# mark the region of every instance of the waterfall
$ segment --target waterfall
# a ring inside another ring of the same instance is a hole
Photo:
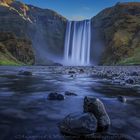
[[[65,44],[64,57],[64,61],[65,65],[75,65],[79,66],[81,65],[85,66],[86,65],[90,65],[90,51],[91,33],[91,21],[89,20],[85,20],[83,21],[68,21],[67,26],[66,34],[65,39]]]

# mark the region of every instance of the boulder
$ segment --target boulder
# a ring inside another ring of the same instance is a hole
[[[84,107],[84,112],[86,112],[90,113],[95,116],[95,117],[97,120],[97,130],[95,131],[100,132],[106,132],[109,128],[111,124],[111,122],[109,117],[107,113],[103,103],[102,102],[102,101],[97,98],[89,97],[85,97],[84,100],[84,104],[83,109]]]
[[[77,96],[77,94],[72,92],[67,91],[66,90],[65,95],[70,96]]]
[[[139,76],[139,73],[135,71],[134,70],[133,72],[129,74],[132,76]]]
[[[80,73],[84,73],[85,72],[84,69],[80,69],[80,71],[79,69]]]
[[[19,71],[19,75],[31,76],[32,74],[32,72],[30,71]]]
[[[118,98],[117,99],[121,102],[126,103],[127,99],[123,96],[118,96]]]
[[[69,71],[68,73],[71,74],[75,74],[77,72],[73,71]]]
[[[54,93],[50,93],[48,96],[48,100],[64,100],[65,99],[64,95],[56,93],[55,91]]]
[[[124,81],[128,84],[135,84],[135,80],[132,78],[128,78]]]
[[[60,94],[57,95],[57,100],[64,100],[65,99],[64,95]]]
[[[62,122],[59,123],[59,126],[61,133],[69,135],[78,136],[79,136],[85,135],[92,134],[95,132],[97,126],[96,125],[96,120],[93,116],[92,118],[89,114],[83,113],[79,113],[80,112],[76,113],[72,113],[65,117],[62,121]]]

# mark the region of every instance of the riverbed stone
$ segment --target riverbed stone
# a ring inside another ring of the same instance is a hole
[[[66,116],[62,121],[62,122],[59,123],[59,126],[61,133],[69,135],[78,136],[92,134],[96,131],[96,119],[92,116],[86,113],[85,113],[75,112],[77,113],[72,113]]]
[[[132,78],[128,78],[124,81],[128,84],[135,84],[135,80]]]
[[[65,99],[64,95],[60,94],[56,92],[52,92],[54,93],[50,93],[48,96],[48,100],[64,100]]]
[[[84,100],[84,104],[83,109],[84,107],[84,112],[87,112],[92,114],[97,120],[97,130],[95,131],[100,132],[104,132],[108,131],[109,127],[110,127],[111,123],[110,119],[107,113],[104,105],[100,99],[92,97],[85,97]]]
[[[120,102],[125,103],[126,103],[127,100],[126,97],[122,96],[118,96],[117,98]]]
[[[77,94],[69,91],[67,91],[66,90],[65,95],[70,96],[77,96]]]
[[[20,72],[19,70],[19,75],[31,76],[32,74],[32,72],[30,71],[25,71],[21,70]]]

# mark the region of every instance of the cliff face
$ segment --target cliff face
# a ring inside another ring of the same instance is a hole
[[[63,55],[64,45],[64,40],[66,24],[66,19],[59,15],[53,11],[46,9],[41,9],[30,5],[26,5],[20,2],[15,1],[17,2],[13,2],[8,5],[2,4],[0,4],[0,31],[3,32],[11,32],[15,34],[16,36],[24,38],[28,38],[32,43],[32,47],[35,55],[36,63],[40,65],[45,65],[49,64],[49,65],[53,64],[52,57],[53,59],[53,55],[57,57],[59,57]]]
[[[26,39],[16,37],[13,33],[10,33],[0,32],[0,65],[30,65],[34,64],[34,54],[32,50],[32,46],[31,41],[30,41]]]
[[[43,9],[29,5],[26,5],[20,2],[15,1],[11,0],[10,3],[0,2],[0,32],[5,33],[13,33],[16,39],[16,41],[21,43],[24,49],[22,50],[22,48],[10,51],[10,55],[8,58],[12,55],[16,60],[26,64],[30,64],[34,62],[40,65],[55,65],[55,60],[59,61],[63,56],[66,25],[67,20],[65,18],[53,11],[48,9]],[[131,3],[119,3],[112,7],[106,9],[102,11],[96,16],[91,19],[92,26],[91,45],[91,55],[93,62],[100,62],[101,65],[137,64],[140,64],[140,3],[136,2]],[[29,55],[28,62],[25,61],[24,57],[20,57],[23,59],[19,59],[17,51],[25,53],[24,50],[28,46],[35,55]],[[14,46],[8,39],[8,43],[1,43],[1,50],[8,51],[9,46]],[[35,61],[33,60],[35,56]]]
[[[63,56],[64,44],[65,35],[66,27],[66,22],[67,22],[65,18],[53,11],[48,9],[44,9],[44,10],[33,6],[29,6],[30,8],[29,15],[30,17],[33,22],[35,30],[34,31],[30,36],[33,41],[33,46],[37,53],[36,52],[37,59],[36,63],[41,64],[39,63],[45,64],[46,61],[49,66],[52,62],[57,60]],[[47,60],[48,59],[50,60]]]
[[[100,63],[106,65],[126,64],[140,64],[140,3],[119,3],[117,4],[113,7],[105,9],[92,19],[92,28],[96,29],[100,34],[100,38],[103,43],[104,41],[104,51]]]

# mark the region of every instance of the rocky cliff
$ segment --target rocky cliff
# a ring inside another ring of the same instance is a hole
[[[92,18],[92,28],[93,28],[98,31],[99,35],[100,33],[100,39],[102,43],[103,41],[103,47],[104,51],[101,60],[100,64],[107,65],[125,65],[140,64],[140,3],[136,2],[132,2],[134,3],[118,3],[114,6],[106,9],[102,11],[96,16]]]
[[[30,65],[34,64],[34,54],[32,50],[32,46],[31,41],[24,38],[25,39],[17,37],[12,33],[10,33],[0,32],[0,65]]]
[[[1,43],[1,50],[8,51],[10,54],[7,59],[11,58],[11,54],[16,60],[16,62],[19,61],[25,64],[30,64],[34,62],[39,65],[55,65],[55,61],[58,62],[62,59],[63,55],[64,47],[64,43],[67,19],[53,11],[48,9],[43,9],[12,0],[0,0],[0,32],[5,33],[12,33],[15,37],[18,42],[20,41],[22,45],[26,48],[28,45],[30,50],[34,53],[34,57],[33,55],[29,55],[28,62],[25,62],[22,56],[20,60],[18,57],[17,52],[9,52],[7,44]],[[98,62],[102,65],[127,65],[140,64],[140,3],[136,2],[132,2],[130,3],[118,3],[114,6],[106,9],[102,11],[96,16],[91,19],[92,24],[91,47],[91,53],[93,64]],[[20,40],[26,40],[26,43]],[[33,60],[35,56],[35,61]]]
[[[17,36],[23,38],[27,38],[31,41],[33,50],[35,55],[35,62],[40,65],[52,65],[54,64],[53,60],[54,56],[59,58],[63,55],[64,45],[64,40],[66,24],[66,19],[61,16],[55,12],[51,10],[38,8],[30,5],[26,5],[20,2],[14,1],[14,0],[7,4],[0,2],[0,32],[11,32],[15,34]]]

